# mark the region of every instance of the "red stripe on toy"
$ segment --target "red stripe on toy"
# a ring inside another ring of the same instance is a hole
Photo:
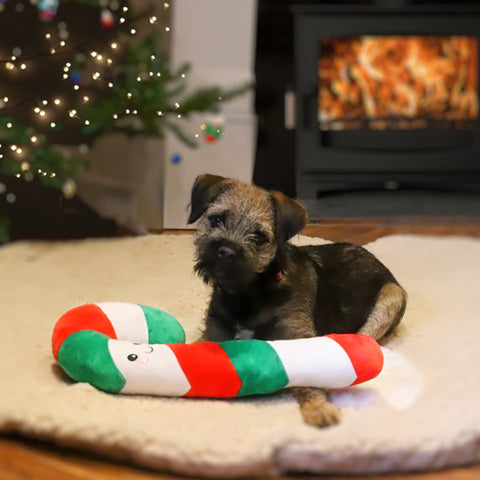
[[[240,390],[242,383],[232,363],[224,351],[218,344],[211,342],[203,342],[191,344],[168,344],[169,348],[173,351],[192,388],[183,396],[190,397],[204,397],[227,398],[234,397]]]
[[[383,353],[377,341],[373,338],[369,336],[360,334],[332,334],[327,336],[339,344],[346,352],[351,362],[357,376],[357,378],[351,385],[361,383],[372,379],[379,375],[382,370],[384,361]]]
[[[56,324],[52,336],[52,349],[55,359],[57,359],[58,351],[65,339],[73,333],[84,330],[93,330],[104,334],[113,339],[118,339],[110,321],[101,308],[94,304],[86,304],[72,309],[63,314]]]

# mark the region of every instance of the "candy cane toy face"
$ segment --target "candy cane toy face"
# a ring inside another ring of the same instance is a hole
[[[76,381],[87,382],[107,392],[175,396],[229,398],[239,396],[272,393],[286,387],[301,386],[339,388],[367,381],[377,376],[383,368],[383,352],[375,340],[365,335],[345,334],[294,340],[271,341],[251,340],[235,340],[217,343],[203,342],[186,345],[184,330],[174,317],[158,309],[132,304],[112,302],[86,305],[69,310],[57,321],[52,337],[53,354],[65,372]]]

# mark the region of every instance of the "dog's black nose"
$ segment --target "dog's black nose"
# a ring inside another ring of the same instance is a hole
[[[222,258],[222,259],[230,261],[234,258],[236,254],[235,250],[227,246],[220,246],[218,250],[218,257]]]

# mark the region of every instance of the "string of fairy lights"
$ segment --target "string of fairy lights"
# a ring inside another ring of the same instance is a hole
[[[49,146],[49,132],[57,134],[73,121],[81,128],[82,134],[89,134],[92,121],[85,112],[88,106],[100,101],[117,87],[115,75],[119,60],[123,59],[128,38],[134,37],[146,28],[154,29],[167,36],[171,31],[170,25],[153,14],[135,16],[127,4],[116,0],[97,0],[100,11],[99,20],[103,30],[98,36],[76,43],[70,38],[69,27],[65,21],[55,21],[58,5],[54,0],[31,0],[27,2],[16,2],[15,11],[21,15],[29,5],[37,8],[39,21],[48,26],[47,30],[37,42],[35,52],[30,52],[22,45],[15,45],[8,54],[0,52],[0,75],[8,78],[9,82],[0,82],[0,162],[9,159],[15,170],[13,176],[30,182],[35,176],[55,180],[59,174],[58,164],[53,166],[38,165],[38,161],[32,160],[34,151],[41,145]],[[45,62],[49,58],[61,59],[61,80],[70,84],[66,94],[58,92],[48,84],[44,91],[25,91],[20,95],[11,95],[2,91],[2,86],[20,80],[29,74],[40,62]],[[112,122],[117,122],[120,127],[128,120],[142,114],[135,102],[138,89],[125,92],[124,103],[110,113]],[[154,52],[136,75],[138,87],[162,76],[161,65],[162,60]],[[213,141],[223,134],[223,125],[219,124],[212,126],[202,121],[193,137],[197,140],[202,133],[206,141]],[[155,110],[156,117],[174,116],[180,120],[184,112],[180,99],[173,101],[164,109]],[[61,187],[67,197],[73,196],[76,191],[74,181],[64,177]],[[5,185],[0,184],[0,195],[4,195],[8,203],[15,202],[15,195],[5,191]],[[90,150],[86,142],[78,142],[78,153],[84,155]],[[166,14],[171,7],[170,2],[162,2],[161,8]],[[186,80],[188,69],[178,74],[181,80]],[[0,0],[0,16],[5,9],[5,0]],[[22,112],[22,119],[18,118],[17,112]],[[221,101],[220,95],[214,100]]]
[[[0,66],[3,65],[6,70],[13,73],[19,72],[29,73],[28,62],[37,61],[45,56],[70,55],[77,52],[77,60],[85,61],[89,57],[95,61],[95,67],[113,66],[115,58],[113,54],[122,49],[119,41],[112,41],[106,46],[111,51],[104,53],[99,53],[94,48],[90,50],[89,55],[83,53],[93,41],[69,47],[68,40],[69,36],[68,27],[64,22],[59,22],[58,27],[58,37],[53,33],[46,33],[43,38],[49,43],[48,50],[26,58],[21,57],[22,49],[18,46],[14,47],[11,56],[6,59],[0,59]],[[54,112],[49,112],[49,107],[61,107],[64,102],[58,95],[53,94],[52,98],[39,98],[38,94],[33,97],[22,99],[10,107],[11,99],[6,95],[2,96],[0,92],[0,113],[7,115],[12,114],[20,107],[26,104],[36,103],[32,110],[37,117],[46,120],[55,116]],[[65,61],[62,78],[66,80],[71,79],[73,91],[78,91],[85,86],[86,79],[82,77],[78,71],[72,70],[72,61]],[[114,88],[114,83],[110,80],[106,81],[100,70],[96,68],[91,75],[91,79],[98,82],[103,82],[110,88]],[[121,9],[121,14],[118,20],[120,26],[127,21],[126,15],[130,7],[125,5]],[[81,117],[75,109],[69,107],[68,116],[82,121]],[[109,3],[109,7],[113,12],[119,9],[119,3],[114,1]],[[149,24],[157,24],[157,16],[152,15],[148,18]],[[82,95],[80,100],[84,103],[88,103],[91,98],[87,95]],[[136,35],[138,28],[131,27],[128,33],[132,36]],[[136,114],[138,110],[132,109],[126,109],[125,114]],[[50,121],[50,126],[53,130],[58,124],[54,121]],[[166,25],[162,28],[166,33],[170,32],[170,26]],[[164,1],[163,6],[165,10],[170,8],[170,4]],[[39,135],[32,135],[35,143],[38,139]],[[114,119],[119,117],[120,111],[114,114]],[[153,76],[156,72],[150,71],[148,76]],[[21,149],[12,148],[17,152],[22,153]],[[105,18],[105,8],[102,12],[102,18]],[[142,81],[142,77],[138,76],[138,82]],[[85,124],[89,124],[89,120],[83,120]],[[11,121],[6,127],[12,127]],[[129,93],[129,100],[133,95]],[[32,4],[38,3],[32,0]],[[156,76],[161,75],[157,71]],[[114,26],[109,24],[108,28]],[[156,58],[152,56],[152,61]]]

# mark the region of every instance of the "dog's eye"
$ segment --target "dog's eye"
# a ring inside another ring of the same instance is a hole
[[[254,234],[254,239],[255,243],[257,246],[261,246],[268,242],[268,238],[266,234],[264,232],[260,231],[256,231]]]
[[[224,218],[223,215],[219,214],[216,214],[209,216],[208,219],[211,227],[214,228],[221,226],[224,222]]]

